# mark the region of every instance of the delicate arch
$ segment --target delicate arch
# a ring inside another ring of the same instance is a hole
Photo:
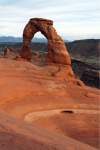
[[[48,52],[47,59],[49,62],[58,63],[62,64],[69,65],[71,64],[71,60],[63,40],[62,39],[57,33],[54,27],[53,26],[53,21],[51,20],[39,18],[32,18],[34,19],[30,19],[28,23],[25,27],[23,33],[23,45],[21,50],[21,54],[20,54],[22,58],[29,60],[31,60],[31,55],[32,57],[30,45],[31,41],[35,34],[36,33],[39,31],[47,38],[48,42]]]

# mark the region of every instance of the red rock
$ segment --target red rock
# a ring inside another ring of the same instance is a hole
[[[31,150],[36,149],[35,145],[37,144],[37,150],[48,150],[52,142],[53,149],[61,150],[65,148],[65,150],[73,150],[78,147],[79,150],[83,150],[96,149],[83,144],[82,143],[86,143],[92,146],[98,147],[98,137],[99,137],[98,133],[99,129],[98,124],[98,114],[94,114],[95,110],[99,112],[99,100],[97,100],[97,97],[92,97],[90,98],[85,95],[85,93],[94,93],[91,95],[98,93],[98,90],[90,88],[80,88],[76,83],[77,81],[73,79],[71,74],[68,76],[69,72],[70,68],[66,70],[66,65],[62,67],[62,65],[54,64],[46,65],[41,67],[26,61],[19,61],[8,59],[1,58],[0,61],[0,126],[1,130],[0,135],[0,150],[12,150],[10,149],[19,150],[27,149]],[[47,111],[51,110],[51,115],[53,110],[58,110],[59,108],[62,113],[62,109],[67,110],[74,109],[73,112],[81,110],[83,111],[83,114],[78,113],[74,113],[70,114],[66,113],[53,114],[53,116],[46,116],[46,119],[43,115],[39,118],[37,117],[35,123],[31,122],[31,126],[29,128],[29,122],[26,123],[21,121],[25,120],[25,116],[26,116],[34,111],[37,115],[39,111]],[[4,110],[9,116],[1,114],[1,110]],[[69,136],[77,140],[79,140],[75,142],[67,137]],[[86,114],[89,109],[93,112],[90,114]],[[68,77],[69,77],[70,82],[74,84],[71,84],[67,81]],[[47,128],[49,132],[43,129],[43,128]],[[50,140],[50,144],[48,146],[48,140]],[[56,132],[60,135],[55,136]],[[21,120],[15,120],[19,118]],[[57,141],[53,140],[57,138]],[[80,145],[78,141],[81,141]],[[61,147],[66,144],[63,148]],[[3,147],[6,145],[7,148]],[[41,129],[38,127],[40,125]],[[64,134],[66,136],[63,138]],[[13,116],[14,118],[9,117]],[[67,78],[65,81],[65,77]],[[36,142],[40,141],[39,143]],[[44,149],[43,144],[45,147]]]
[[[98,101],[99,98],[99,94],[91,93],[92,92],[88,92],[84,95],[87,97],[92,98],[97,98]]]
[[[27,60],[31,60],[32,54],[30,46],[31,41],[35,34],[36,33],[39,31],[48,39],[48,51],[47,60],[50,62],[62,64],[69,65],[71,65],[71,60],[66,48],[66,47],[63,40],[62,39],[57,33],[54,27],[53,26],[53,22],[54,21],[45,19],[39,18],[34,18],[30,19],[28,23],[25,27],[23,33],[23,46],[21,52],[21,57],[27,59]]]

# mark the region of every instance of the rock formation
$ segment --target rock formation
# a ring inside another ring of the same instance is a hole
[[[31,19],[30,19],[28,23],[25,27],[23,33],[23,46],[20,54],[22,58],[29,60],[31,60],[32,53],[31,50],[30,45],[31,41],[35,34],[36,33],[39,31],[48,39],[48,51],[47,60],[50,62],[61,64],[67,65],[71,65],[71,60],[69,55],[66,49],[66,47],[63,40],[62,39],[57,33],[54,27],[53,26],[53,22],[54,21],[40,18],[33,18]]]
[[[4,47],[4,50],[3,54],[4,58],[8,58],[13,59],[17,57],[15,56],[18,56],[17,50],[16,52],[15,49],[6,47],[5,49]]]

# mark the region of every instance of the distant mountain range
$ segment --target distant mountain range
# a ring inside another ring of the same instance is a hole
[[[8,42],[15,43],[21,43],[22,42],[22,38],[20,37],[6,36],[0,36],[0,43],[10,43]],[[47,41],[45,38],[34,38],[32,41],[36,43],[43,43]]]

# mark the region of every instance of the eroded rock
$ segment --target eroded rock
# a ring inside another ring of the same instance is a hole
[[[35,34],[36,33],[39,31],[48,39],[48,50],[47,61],[50,62],[56,63],[60,64],[71,65],[71,60],[66,48],[66,47],[63,40],[62,39],[57,33],[54,27],[53,26],[53,21],[51,20],[39,18],[33,18],[31,19],[30,19],[28,23],[25,27],[23,33],[23,46],[20,54],[22,58],[29,60],[31,60],[32,54],[32,52],[30,46],[31,41]]]
[[[14,50],[16,49],[6,47],[4,50],[3,55],[3,57],[12,59],[16,58],[17,54],[18,55],[16,51]]]

